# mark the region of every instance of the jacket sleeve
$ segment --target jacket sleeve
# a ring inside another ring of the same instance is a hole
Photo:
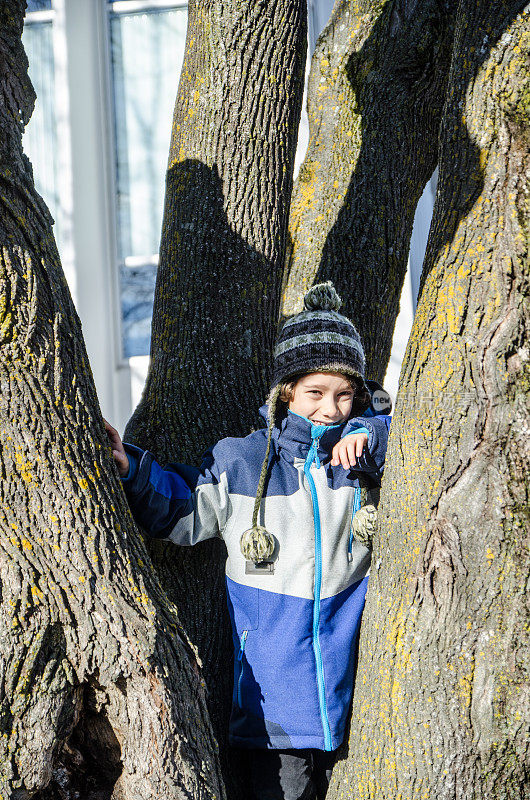
[[[229,500],[227,487],[226,472],[220,470],[215,458],[215,448],[206,454],[200,470],[194,470],[183,465],[171,464],[164,469],[160,466],[151,453],[128,443],[123,443],[130,461],[130,469],[122,484],[135,520],[151,537],[170,540],[177,544],[190,546],[207,539],[219,536],[224,528],[228,518]]]
[[[359,432],[358,429],[362,427],[368,429],[368,441],[367,445],[353,470],[355,472],[360,472],[367,473],[378,481],[381,480],[385,462],[389,430],[389,423],[381,416],[376,416],[371,418],[361,417],[353,418],[349,420],[344,429],[342,438],[353,433]]]

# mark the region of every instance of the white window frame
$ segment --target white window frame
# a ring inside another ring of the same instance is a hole
[[[25,19],[24,24],[28,25],[40,23],[53,22],[56,12],[53,6],[54,5],[52,2],[52,9],[47,9],[35,11],[26,11]]]
[[[107,2],[107,7],[111,12],[116,14],[125,13],[129,14],[134,13],[140,13],[153,10],[172,10],[176,8],[187,8],[189,2],[182,0],[177,0],[175,3],[170,0],[113,0],[113,2]]]

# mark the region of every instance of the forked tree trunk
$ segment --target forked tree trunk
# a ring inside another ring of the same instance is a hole
[[[0,648],[0,796],[5,800],[38,797],[150,800],[157,798],[220,798],[224,796],[197,663],[174,611],[154,577],[149,558],[132,521],[108,447],[78,319],[67,288],[51,230],[52,219],[34,187],[31,166],[22,153],[21,136],[33,108],[34,94],[27,75],[27,62],[21,42],[25,0],[1,0],[0,5]]]
[[[202,452],[222,437],[247,435],[258,420],[257,411],[268,391],[270,358],[276,332],[295,151],[303,87],[306,41],[306,0],[261,0],[252,2],[199,0],[190,2],[185,56],[175,109],[166,185],[166,196],[153,320],[150,370],[141,402],[127,428],[126,438],[152,450],[159,459],[199,464]],[[226,739],[232,687],[231,645],[224,582],[225,547],[219,541],[180,549],[171,544],[153,544],[152,552],[162,583],[178,607],[180,617],[203,662],[214,726],[222,748]]]
[[[332,800],[354,793],[356,800],[435,798],[439,800],[524,800],[530,786],[528,585],[530,566],[528,547],[530,383],[528,338],[530,330],[528,234],[529,230],[530,110],[529,104],[530,16],[519,1],[461,0],[441,140],[439,185],[425,263],[423,288],[402,371],[380,508],[380,527],[364,615],[348,757],[336,769],[329,795]]]
[[[345,302],[343,312],[352,318],[365,345],[368,376],[382,381],[390,354],[401,289],[405,275],[414,214],[421,193],[436,166],[439,128],[449,65],[456,0],[393,0],[337,0],[329,24],[320,37],[312,60],[308,91],[310,142],[293,194],[289,227],[291,247],[287,263],[282,312],[286,316],[300,310],[300,297],[313,283],[332,279]]]
[[[526,583],[530,569],[522,537],[528,526],[528,254],[528,16],[516,16],[523,3],[462,0],[443,131],[440,184],[420,306],[405,363],[394,423],[362,640],[349,755],[336,769],[329,796],[361,799],[520,800],[528,783],[528,697],[524,689],[528,656]],[[91,798],[222,797],[221,783],[196,662],[171,605],[155,581],[147,554],[133,527],[108,451],[78,321],[60,269],[48,213],[35,192],[28,162],[21,156],[21,130],[33,100],[20,39],[24,0],[0,0],[0,356],[0,577],[1,581],[0,790],[5,798]],[[267,365],[275,330],[302,79],[305,21],[303,0],[212,3],[191,3],[185,66],[176,105],[153,336],[153,363],[144,399],[129,428],[131,437],[164,457],[193,461],[216,438],[247,433],[267,387]],[[429,137],[418,173],[408,149],[422,157],[414,127],[434,132],[444,79],[447,7],[401,1],[390,4],[340,4],[334,13],[337,22],[349,6],[359,25],[348,68],[359,110],[336,111],[352,115],[354,148],[333,139],[346,168],[335,178],[332,158],[324,170],[340,198],[315,183],[314,201],[331,209],[317,249],[300,275],[335,280],[364,336],[371,374],[379,378],[388,352],[413,208],[434,163]],[[210,705],[222,745],[231,681],[220,548],[201,546],[195,554],[157,547],[157,568],[204,660]],[[350,257],[340,260],[352,240],[363,271],[360,297],[354,297]],[[330,63],[343,46],[339,37],[320,66],[341,82]],[[403,69],[385,83],[383,68],[396,61]],[[302,253],[304,236],[301,214],[293,241]],[[381,320],[370,310],[378,286]],[[319,233],[317,213],[305,238]],[[370,113],[379,89],[386,102]],[[414,26],[430,8],[422,32]],[[407,62],[405,44],[415,45]]]

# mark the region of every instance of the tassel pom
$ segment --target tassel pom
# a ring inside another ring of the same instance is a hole
[[[330,280],[328,282],[315,285],[304,295],[304,308],[308,311],[338,311],[342,305],[342,301]]]
[[[240,540],[240,548],[242,553],[246,560],[258,563],[270,558],[274,552],[275,544],[274,537],[261,526],[257,525],[242,534]]]
[[[356,512],[352,520],[351,528],[355,540],[359,542],[368,548],[372,548],[372,540],[378,528],[377,521],[377,510],[375,506],[370,504],[364,506]]]

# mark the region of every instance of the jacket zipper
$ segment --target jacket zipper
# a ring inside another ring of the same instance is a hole
[[[320,602],[322,575],[321,527],[317,493],[315,484],[309,470],[314,459],[318,469],[320,465],[317,450],[322,433],[318,438],[314,438],[304,465],[304,472],[309,484],[313,507],[315,536],[315,577],[313,615],[313,648],[315,656],[317,673],[317,682],[320,713],[324,735],[325,750],[330,752],[333,748],[325,695],[325,688],[322,656],[319,637]]]
[[[360,508],[361,502],[361,493],[360,488],[354,488],[354,496],[352,510],[352,514],[350,524],[349,536],[348,549],[348,562],[352,562],[353,558],[352,551],[354,535],[353,530],[353,519],[355,515]]]
[[[238,652],[237,659],[240,664],[240,669],[238,681],[237,686],[237,696],[238,706],[242,708],[242,695],[241,688],[243,672],[243,658],[246,641],[248,634],[248,630],[243,630],[240,642],[240,647]]]

